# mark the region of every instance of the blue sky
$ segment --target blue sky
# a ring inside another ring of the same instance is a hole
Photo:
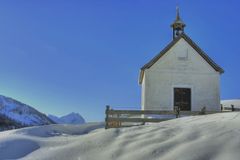
[[[140,87],[138,81],[139,68],[165,47],[172,40],[172,32],[170,25],[175,18],[176,3],[180,5],[180,14],[187,26],[185,32],[213,59],[226,71],[221,77],[221,99],[240,98],[239,91],[239,83],[240,79],[239,72],[240,48],[239,41],[240,15],[239,17],[240,3],[236,0],[203,0],[199,1],[191,0],[180,1],[172,0],[161,1],[157,0],[100,0],[64,0],[43,0],[39,1],[29,0],[20,1],[16,0],[0,0],[0,94],[14,98],[32,106],[47,114],[63,115],[72,111],[81,113],[87,121],[96,121],[103,120],[104,116],[105,105],[109,104],[115,107],[126,108],[140,108]]]

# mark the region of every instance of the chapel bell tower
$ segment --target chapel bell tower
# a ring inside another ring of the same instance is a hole
[[[171,26],[173,29],[173,39],[177,37],[179,36],[177,35],[180,35],[183,31],[184,33],[184,27],[186,26],[184,22],[181,20],[179,12],[179,8],[177,5],[176,10],[176,19]]]

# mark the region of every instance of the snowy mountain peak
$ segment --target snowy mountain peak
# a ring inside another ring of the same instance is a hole
[[[73,112],[69,114],[61,117],[59,117],[52,115],[48,115],[49,118],[55,122],[59,124],[81,124],[85,123],[85,121],[83,117],[78,113],[75,113]]]
[[[12,120],[13,121],[22,125],[23,126],[27,126],[42,125],[55,123],[44,114],[38,111],[32,107],[11,98],[0,95],[0,115]]]

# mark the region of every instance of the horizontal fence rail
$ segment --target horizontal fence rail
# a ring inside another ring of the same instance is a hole
[[[109,118],[108,121],[112,122],[116,121],[121,122],[143,122],[141,123],[150,122],[160,122],[165,120],[169,120],[169,118],[164,119],[152,118]]]
[[[176,113],[173,111],[166,111],[150,110],[117,110],[109,109],[108,112],[108,114],[149,114],[164,115],[162,114],[167,115],[171,115]]]

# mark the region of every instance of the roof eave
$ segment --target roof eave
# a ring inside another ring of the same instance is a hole
[[[144,70],[141,68],[139,76],[139,82],[138,80],[139,85],[141,85],[143,80],[144,74]]]

